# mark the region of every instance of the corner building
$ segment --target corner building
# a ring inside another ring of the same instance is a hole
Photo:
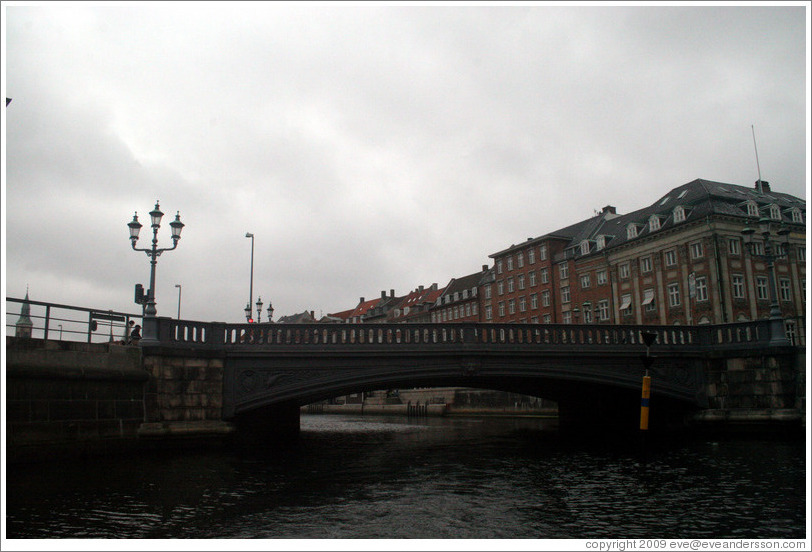
[[[750,255],[743,243],[742,230],[748,226],[757,230],[760,222],[770,222],[774,236],[779,228],[789,229],[786,256],[775,261],[777,297],[789,332],[800,332],[806,304],[806,200],[771,190],[768,182],[758,181],[753,188],[698,179],[673,189],[646,208],[620,215],[609,205],[596,216],[489,255],[494,261],[494,282],[481,293],[492,296],[493,311],[483,312],[482,321],[504,323],[572,323],[673,325],[678,324],[718,324],[767,318],[771,307],[768,264]],[[758,231],[753,238],[757,249],[764,251]]]

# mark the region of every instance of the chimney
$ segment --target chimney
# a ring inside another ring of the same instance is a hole
[[[484,264],[483,266],[482,264],[482,272],[487,272],[488,270],[488,265]]]
[[[312,311],[311,309],[310,314],[311,318],[314,320],[315,320],[314,313],[313,309]]]
[[[755,190],[759,192],[760,193],[770,192],[770,186],[768,181],[758,180],[755,183]]]
[[[381,293],[381,299],[386,299],[386,294],[385,290],[382,290]]]
[[[393,298],[395,297],[395,291],[394,289],[390,289],[390,297]]]
[[[364,297],[360,297],[359,303],[364,303],[365,299]]]
[[[424,290],[424,286],[422,285],[420,285],[418,289],[419,292],[423,292]]]
[[[612,214],[616,214],[616,209],[614,206],[608,205],[602,209],[601,214],[608,214],[606,213]]]

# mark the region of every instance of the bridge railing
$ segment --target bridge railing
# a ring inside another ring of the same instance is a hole
[[[12,336],[28,332],[29,337],[54,340],[94,343],[120,341],[125,340],[130,320],[134,320],[136,324],[141,324],[142,315],[107,310],[7,297],[5,317],[6,335]],[[19,324],[25,303],[28,307],[30,326],[26,323]]]
[[[235,324],[181,321],[164,318],[159,323],[161,341],[180,345],[184,344],[201,346],[222,347],[308,348],[341,346],[350,347],[372,347],[478,345],[506,345],[567,346],[590,347],[597,349],[613,348],[644,347],[643,333],[654,333],[657,350],[703,350],[714,347],[745,348],[769,344],[770,339],[769,322],[765,320],[710,326],[598,325],[454,323],[446,324]]]

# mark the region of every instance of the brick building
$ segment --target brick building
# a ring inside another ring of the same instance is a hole
[[[493,313],[483,312],[482,321],[536,323],[687,324],[722,323],[759,319],[769,316],[770,300],[767,263],[750,256],[743,245],[741,231],[747,226],[757,226],[760,220],[772,222],[774,235],[780,227],[788,230],[787,256],[775,262],[779,304],[784,317],[803,317],[805,312],[806,272],[806,202],[799,198],[771,190],[768,182],[760,181],[752,188],[698,179],[673,189],[649,206],[621,216],[609,205],[594,217],[492,254],[495,282],[483,286],[482,295],[493,294]]]

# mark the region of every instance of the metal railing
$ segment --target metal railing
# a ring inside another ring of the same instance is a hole
[[[130,321],[141,324],[142,315],[109,310],[97,309],[6,297],[6,336],[18,336],[21,332],[29,337],[65,341],[80,341],[90,343],[125,341],[127,336]],[[25,303],[29,308],[30,327],[26,324],[18,325]]]

